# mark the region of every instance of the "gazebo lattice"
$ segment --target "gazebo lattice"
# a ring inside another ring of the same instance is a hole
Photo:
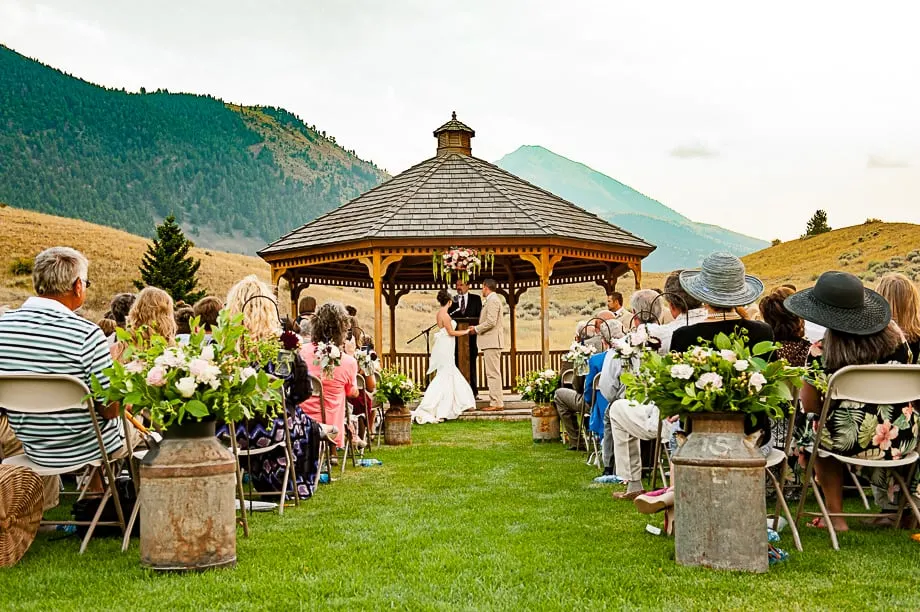
[[[389,361],[396,362],[395,310],[400,299],[412,290],[432,290],[444,287],[446,282],[435,280],[432,270],[432,255],[455,245],[494,252],[494,269],[480,274],[471,284],[493,275],[510,310],[510,381],[519,371],[515,311],[521,295],[528,289],[540,287],[542,364],[550,364],[548,286],[592,281],[610,291],[621,276],[632,271],[637,289],[641,284],[641,262],[655,247],[638,237],[471,154],[470,140],[476,133],[455,118],[457,114],[433,133],[438,140],[437,154],[332,211],[295,230],[258,252],[270,265],[275,289],[282,278],[288,281],[293,312],[302,291],[311,285],[330,285],[372,289],[374,293],[374,336],[376,349],[383,354],[383,304],[389,307]]]

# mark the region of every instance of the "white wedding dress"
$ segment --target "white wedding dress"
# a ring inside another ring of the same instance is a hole
[[[475,397],[472,389],[455,364],[454,358],[456,338],[448,334],[442,327],[434,336],[435,340],[430,359],[428,373],[438,372],[427,388],[417,409],[412,412],[413,420],[418,424],[433,423],[455,419],[464,411],[475,407]],[[456,329],[456,321],[452,321],[452,326]]]

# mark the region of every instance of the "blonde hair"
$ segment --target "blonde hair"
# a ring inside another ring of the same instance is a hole
[[[159,335],[171,342],[175,339],[177,329],[176,325],[173,300],[170,295],[161,289],[154,287],[146,287],[139,293],[128,314],[127,321],[128,327],[135,331],[145,328],[141,333],[148,340],[153,333]]]
[[[900,273],[889,273],[882,277],[878,283],[877,290],[890,304],[892,312],[892,318],[898,325],[909,342],[914,342],[920,339],[920,293],[917,288],[908,277]]]
[[[243,324],[248,330],[252,338],[256,341],[279,336],[282,330],[278,315],[275,298],[271,289],[255,275],[249,275],[234,285],[228,293],[226,301],[226,309],[230,315],[244,314]],[[262,296],[269,299],[255,299],[249,300],[256,296]]]

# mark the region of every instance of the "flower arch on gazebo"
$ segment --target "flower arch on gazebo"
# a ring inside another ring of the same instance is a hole
[[[510,350],[507,354],[506,385],[513,380],[522,367],[518,359],[515,309],[522,294],[529,288],[540,288],[541,324],[542,335],[539,368],[550,363],[548,286],[592,281],[610,291],[621,276],[632,271],[637,289],[641,284],[641,261],[656,247],[567,201],[485,161],[472,156],[470,143],[475,131],[456,119],[455,112],[452,119],[433,132],[438,142],[436,156],[422,162],[334,210],[293,231],[258,252],[270,264],[275,290],[282,278],[288,282],[293,312],[302,291],[313,284],[373,289],[374,295],[374,337],[376,350],[386,357],[382,344],[384,303],[389,308],[389,363],[396,363],[395,309],[401,297],[413,290],[431,290],[445,287],[445,281],[435,279],[431,266],[434,254],[456,245],[494,253],[494,267],[470,282],[473,286],[486,275],[495,278],[510,310]]]

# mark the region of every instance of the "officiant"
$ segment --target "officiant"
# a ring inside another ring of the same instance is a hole
[[[482,308],[482,301],[480,297],[469,292],[469,284],[461,279],[457,279],[455,288],[457,293],[454,297],[450,314],[455,319],[479,319]],[[477,365],[478,349],[476,335],[469,335],[469,369],[470,375],[469,382],[475,395],[478,395]],[[455,348],[455,362],[459,369],[459,341]]]

